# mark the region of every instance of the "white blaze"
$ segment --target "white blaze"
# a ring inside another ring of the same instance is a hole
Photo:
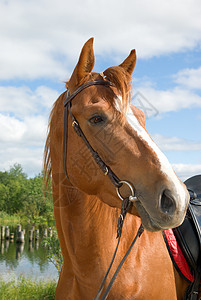
[[[161,172],[163,172],[167,177],[173,188],[173,190],[177,199],[180,199],[182,207],[181,209],[185,207],[186,192],[181,183],[178,179],[173,170],[168,160],[158,147],[153,141],[150,137],[148,133],[146,131],[140,124],[137,119],[134,115],[130,107],[127,115],[127,119],[130,125],[137,133],[140,138],[144,140],[148,144],[150,148],[152,148],[156,155],[160,163]]]
[[[115,100],[117,101],[115,101],[115,105],[116,109],[120,112],[122,112],[123,102],[122,101],[122,97],[119,95],[118,94]]]

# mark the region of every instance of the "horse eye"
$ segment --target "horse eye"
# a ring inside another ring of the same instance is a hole
[[[99,124],[103,122],[104,122],[104,120],[102,116],[100,116],[96,115],[98,116],[94,116],[88,120],[90,121],[89,122],[93,125]]]

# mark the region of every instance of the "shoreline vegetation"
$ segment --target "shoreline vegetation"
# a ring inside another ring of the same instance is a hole
[[[55,294],[57,282],[54,280],[42,281],[41,279],[40,281],[27,278],[23,276],[18,276],[20,277],[16,280],[17,279],[12,279],[7,281],[3,279],[0,276],[0,299],[3,300],[36,300],[34,299],[41,300],[51,300],[55,299]]]
[[[47,243],[49,251],[48,258],[56,267],[59,274],[63,262],[54,220],[51,183],[46,194],[44,194],[43,179],[43,175],[39,174],[33,178],[29,178],[23,171],[22,167],[18,164],[14,164],[9,171],[0,172],[0,226],[11,226],[19,224],[29,224],[35,226],[53,226],[53,233],[52,238],[46,238],[45,242]],[[54,280],[44,278],[44,280],[35,280],[22,275],[17,278],[12,278],[4,279],[0,274],[0,300],[11,300],[46,299],[50,300],[55,298],[55,294],[57,282]]]
[[[21,223],[21,219],[20,216],[16,215],[10,215],[4,212],[1,212],[0,210],[0,224],[3,225],[15,225],[19,223]]]

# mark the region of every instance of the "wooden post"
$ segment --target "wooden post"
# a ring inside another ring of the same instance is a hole
[[[16,229],[17,233],[18,235],[18,232],[21,232],[21,225],[19,223],[17,226],[17,231]]]
[[[10,233],[10,241],[13,242],[14,238],[14,233]]]
[[[4,252],[4,241],[5,240],[1,239],[1,253],[3,256]]]
[[[19,231],[17,235],[16,242],[19,243],[24,243],[24,232],[23,231]]]
[[[10,231],[9,226],[6,226],[5,229],[5,237],[8,241],[10,236]]]
[[[5,226],[1,226],[1,239],[4,240],[5,236]]]

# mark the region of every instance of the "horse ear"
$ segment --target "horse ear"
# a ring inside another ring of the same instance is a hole
[[[136,53],[135,48],[133,51],[132,49],[128,57],[124,60],[122,64],[118,65],[121,67],[127,72],[131,75],[132,74],[136,64]]]
[[[84,45],[81,51],[79,59],[77,64],[68,82],[66,82],[66,88],[71,92],[78,86],[81,80],[91,72],[94,66],[94,61],[95,61],[94,57],[93,46],[93,38],[90,38]]]
[[[95,58],[94,60],[93,42],[94,38],[90,38],[84,45],[81,51],[81,53],[76,67],[78,83],[80,80],[91,72],[94,66]]]

